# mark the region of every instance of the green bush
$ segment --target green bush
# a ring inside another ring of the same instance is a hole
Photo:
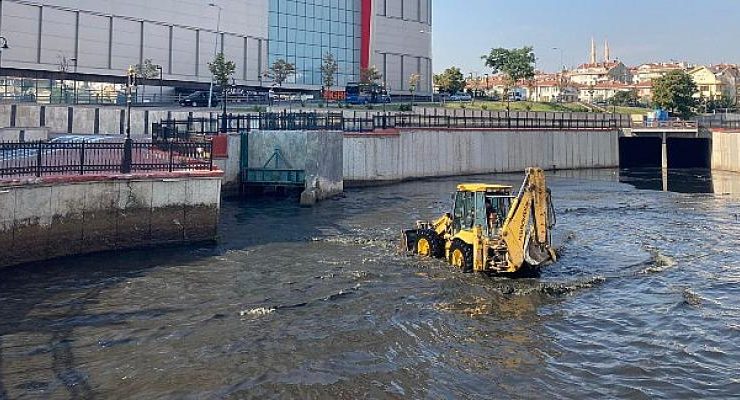
[[[466,109],[466,105],[464,103],[460,103],[460,108],[462,109]]]
[[[488,109],[488,105],[487,104],[483,104],[482,106],[481,104],[481,109],[485,111],[489,110]]]
[[[399,105],[399,111],[404,112],[411,112],[412,110],[412,106],[409,104],[403,104]]]
[[[324,104],[325,103],[322,102],[318,103],[318,108],[324,108]]]

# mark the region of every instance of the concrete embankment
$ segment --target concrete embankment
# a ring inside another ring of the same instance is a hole
[[[529,166],[539,166],[546,169],[577,169],[619,167],[618,134],[617,130],[570,131],[548,130],[522,130],[518,131],[486,130],[402,129],[396,133],[384,134],[345,134],[344,147],[344,185],[349,186],[420,178],[504,172],[518,172]]]
[[[712,132],[712,142],[711,167],[715,170],[736,172],[740,172],[740,131],[725,131],[717,130]]]
[[[113,106],[51,106],[46,106],[34,104],[0,104],[0,127],[17,128],[47,128],[50,133],[99,134],[124,134],[126,125],[125,107]],[[178,120],[186,120],[190,117],[214,117],[218,114],[218,110],[213,110],[178,108],[171,109],[151,108],[133,108],[131,114],[131,134],[136,135],[151,135],[151,124],[170,118]]]
[[[215,240],[220,207],[221,171],[213,172],[194,172],[109,176],[54,177],[21,181],[0,183],[0,267],[64,256],[111,250],[145,247],[161,244]]]

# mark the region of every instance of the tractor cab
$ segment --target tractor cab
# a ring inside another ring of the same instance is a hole
[[[462,231],[472,231],[475,226],[481,226],[483,236],[492,237],[500,234],[500,230],[507,216],[511,202],[514,197],[511,193],[512,187],[504,185],[480,184],[459,184],[455,195],[452,219],[452,234],[456,235]]]

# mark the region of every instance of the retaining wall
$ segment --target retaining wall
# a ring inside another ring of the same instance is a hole
[[[392,134],[346,134],[344,142],[344,178],[348,185],[376,182],[432,177],[521,171],[530,166],[537,166],[547,169],[573,169],[619,167],[618,131],[553,131],[457,130],[434,130],[408,129]]]
[[[711,157],[712,169],[724,171],[740,172],[740,132],[716,131],[712,131],[712,152]]]
[[[126,120],[125,108],[116,106],[68,106],[25,104],[0,104],[0,128],[7,127],[47,127],[51,133],[60,134],[68,133],[73,134],[125,134]],[[133,107],[131,114],[131,135],[151,135],[151,124],[169,117],[180,120],[184,120],[190,117],[198,118],[203,117],[215,117],[219,112],[200,109],[194,111],[182,108],[169,109],[145,108],[139,108]]]
[[[250,168],[263,168],[273,155],[276,148],[280,150],[290,169],[302,169],[306,172],[306,191],[315,191],[316,199],[321,200],[342,193],[344,187],[343,180],[343,133],[328,131],[251,131],[248,135],[248,151],[249,155],[248,164]],[[229,153],[231,153],[232,141],[229,141]],[[267,168],[275,168],[272,162]],[[286,164],[281,164],[281,168],[287,168]]]
[[[53,258],[102,251],[150,246],[167,243],[179,243],[212,240],[216,238],[220,206],[221,171],[137,175],[61,177],[0,184],[0,267]]]

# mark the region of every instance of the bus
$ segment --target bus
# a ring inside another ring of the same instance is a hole
[[[346,95],[346,102],[349,104],[367,104],[390,103],[391,99],[386,89],[381,85],[373,83],[352,83],[347,84],[345,89]]]

